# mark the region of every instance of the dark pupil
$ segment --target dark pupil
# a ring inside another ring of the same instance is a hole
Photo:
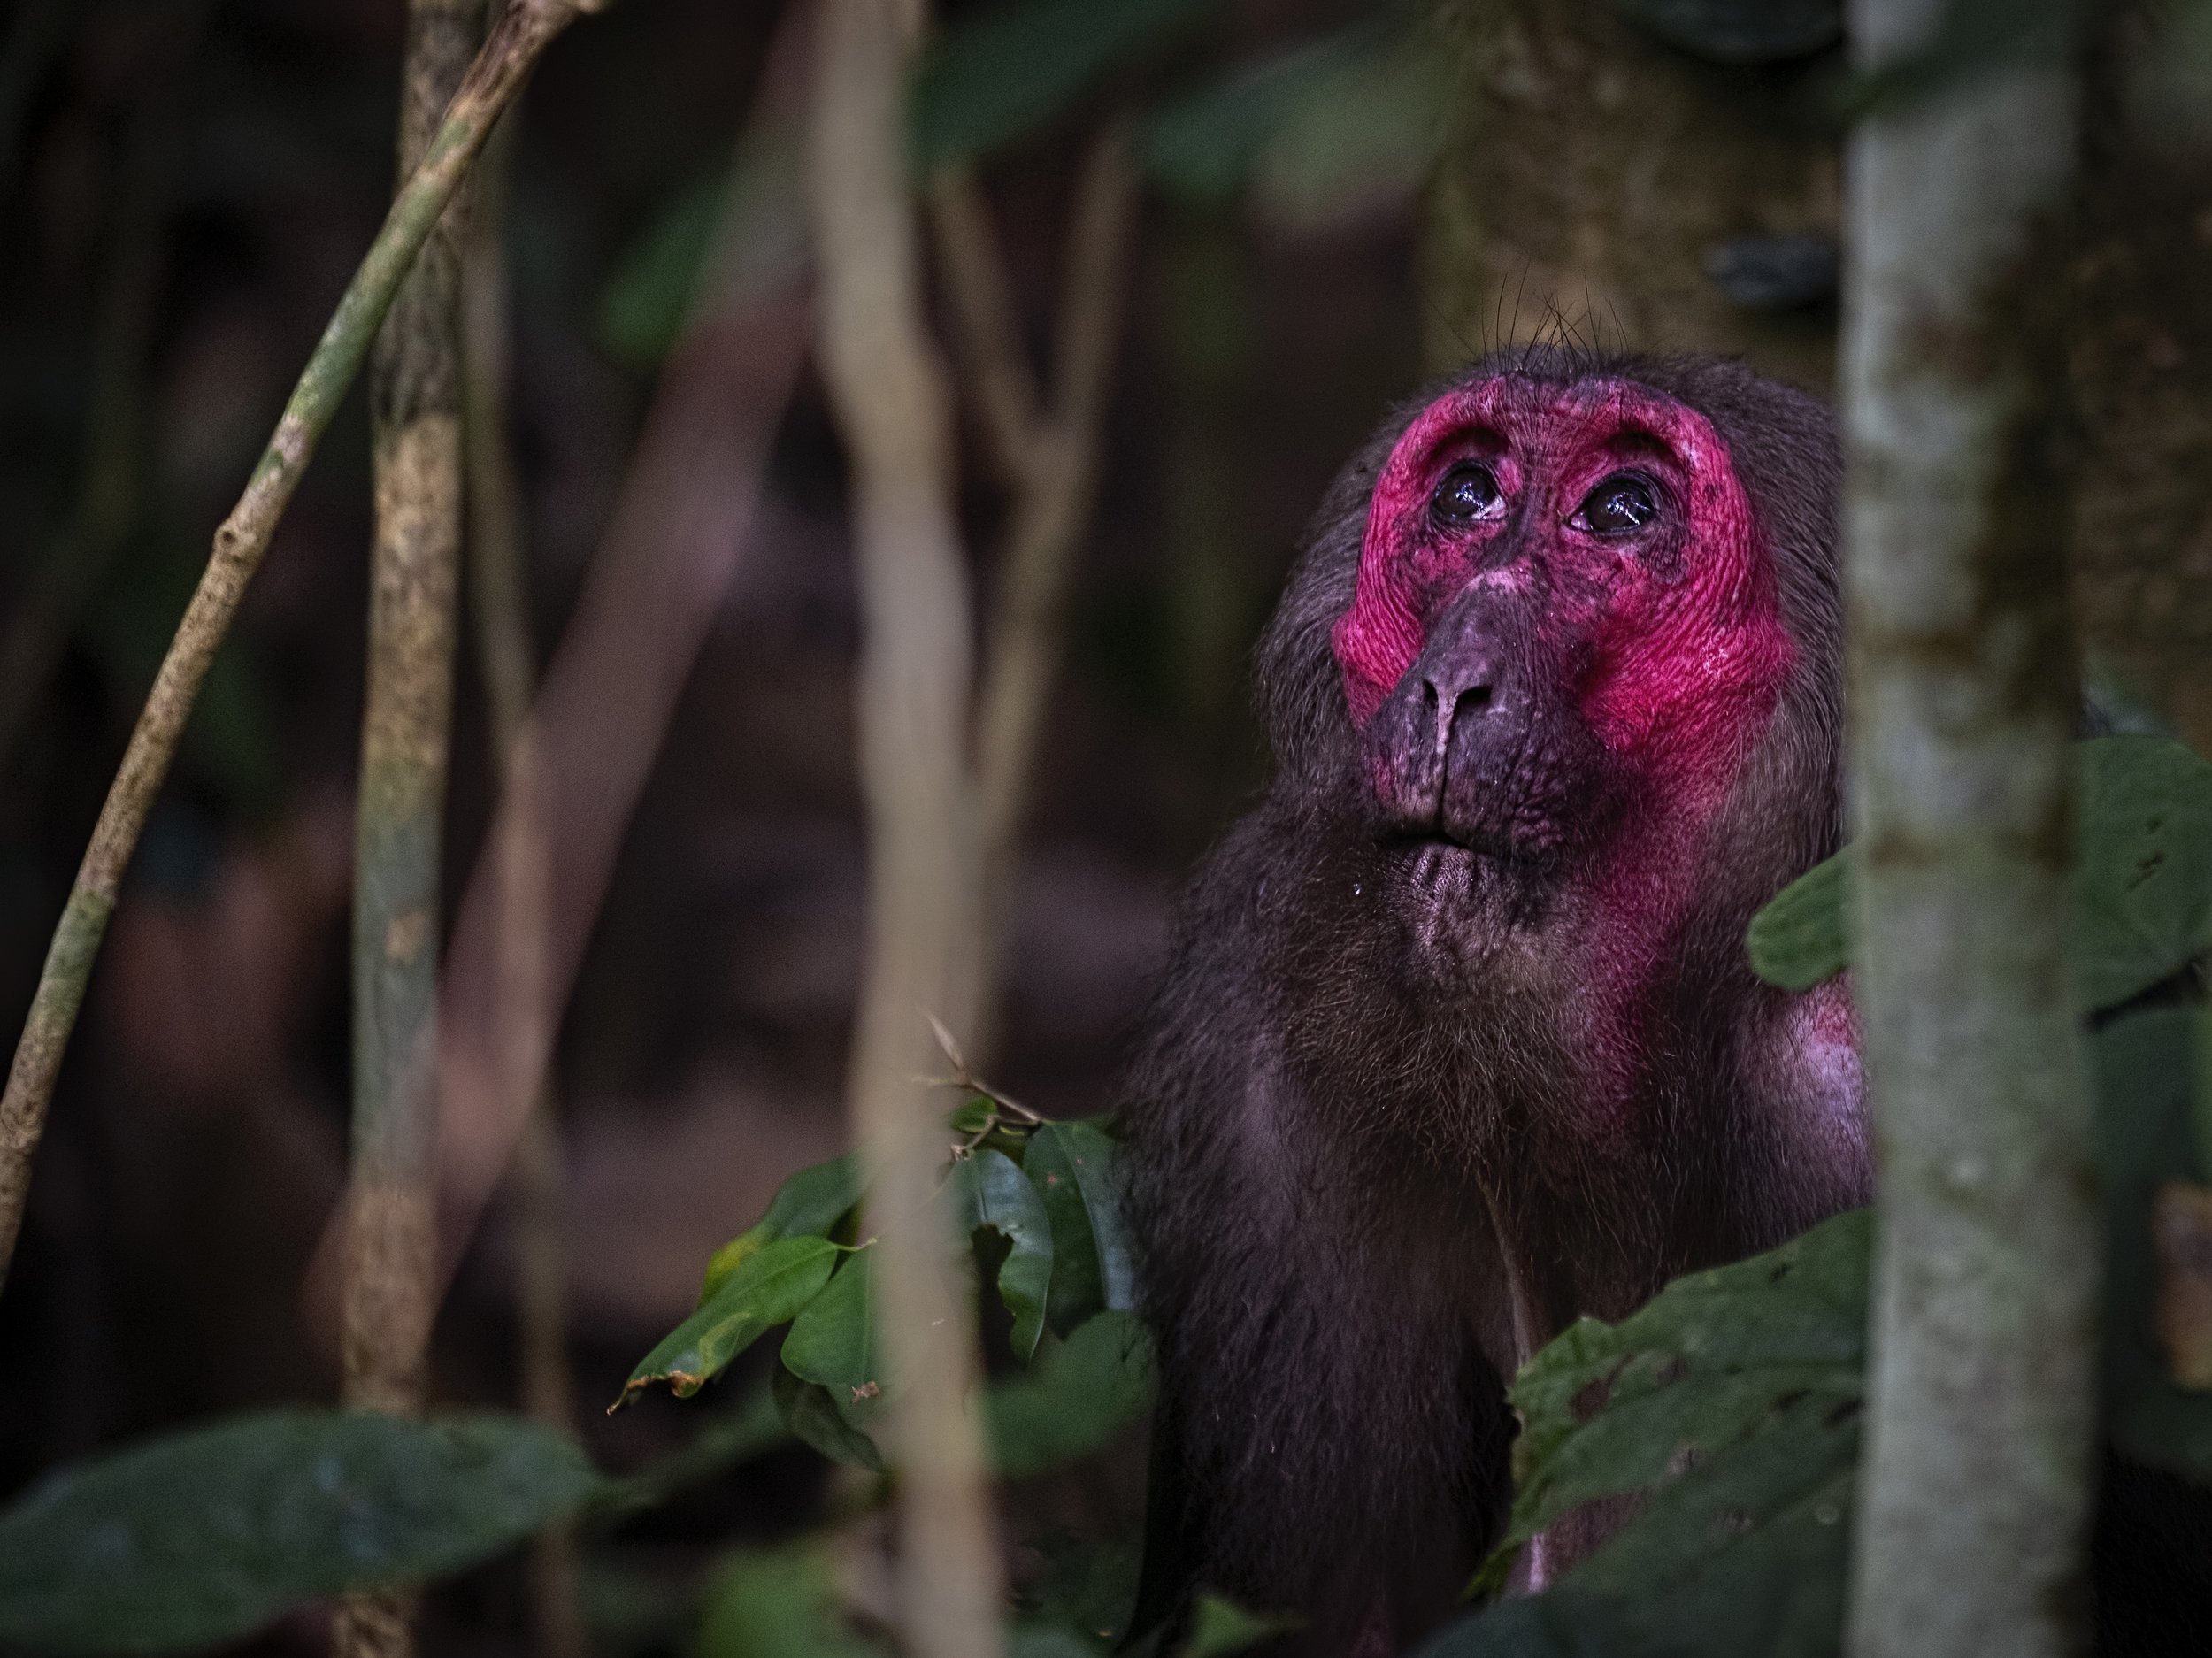
[[[1647,484],[1628,476],[1606,479],[1587,497],[1581,511],[1589,529],[1599,533],[1617,533],[1641,526],[1654,516],[1656,509],[1651,491]]]
[[[1466,522],[1481,517],[1499,498],[1495,480],[1487,468],[1472,464],[1455,467],[1439,485],[1432,498],[1432,510],[1438,518],[1451,522]]]

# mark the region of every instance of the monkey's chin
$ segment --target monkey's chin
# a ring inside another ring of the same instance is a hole
[[[1417,954],[1433,958],[1438,966],[1466,968],[1489,957],[1521,930],[1539,925],[1551,910],[1561,884],[1556,858],[1523,844],[1499,839],[1464,839],[1441,834],[1394,837],[1383,847],[1386,864]]]

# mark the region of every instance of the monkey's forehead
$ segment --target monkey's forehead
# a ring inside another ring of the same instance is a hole
[[[1705,415],[1664,392],[1617,375],[1594,375],[1563,380],[1509,371],[1447,390],[1417,415],[1394,447],[1387,470],[1418,466],[1448,447],[1470,441],[1519,452],[1532,460],[1578,453],[1629,438],[1658,448],[1692,472],[1728,463],[1727,447]]]

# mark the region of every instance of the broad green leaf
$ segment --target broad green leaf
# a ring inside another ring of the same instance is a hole
[[[796,1236],[826,1237],[858,1201],[862,1194],[862,1170],[858,1154],[850,1152],[798,1171],[782,1182],[763,1217],[744,1232],[718,1248],[709,1262],[701,1299],[703,1305],[742,1263],[767,1244]]]
[[[1202,1592],[1197,1598],[1191,1631],[1180,1650],[1180,1658],[1227,1658],[1299,1627],[1301,1619],[1283,1614],[1256,1614],[1217,1594]]]
[[[876,1329],[872,1288],[872,1249],[850,1254],[823,1292],[794,1322],[782,1347],[783,1364],[795,1374],[831,1389],[833,1395],[873,1388],[878,1394],[885,1385]]]
[[[1093,1121],[1046,1122],[1032,1132],[1022,1166],[1042,1200],[1049,1221],[1055,1253],[1048,1309],[1052,1329],[1064,1335],[1102,1308],[1133,1311],[1135,1299],[1133,1263],[1115,1178],[1116,1142]]]
[[[1516,1502],[1504,1547],[1514,1547],[1578,1505],[1600,1497],[1640,1490],[1751,1433],[1786,1401],[1809,1394],[1842,1405],[1858,1398],[1863,1360],[1871,1212],[1856,1211],[1833,1218],[1768,1255],[1678,1279],[1640,1310],[1614,1326],[1585,1317],[1540,1352],[1517,1378],[1510,1397],[1525,1424],[1515,1446]],[[1604,1401],[1592,1415],[1593,1392]]]
[[[1054,1249],[1051,1225],[1043,1201],[1019,1165],[998,1150],[980,1149],[956,1162],[949,1186],[960,1235],[964,1239],[977,1230],[996,1230],[1010,1247],[997,1273],[1000,1297],[1015,1317],[1010,1341],[1016,1356],[1026,1362],[1034,1352],[1043,1328],[1053,1270]]]
[[[2087,1011],[2114,1008],[2174,975],[2212,947],[2212,767],[2179,743],[2160,737],[2134,735],[2094,739],[2075,745],[2078,778],[2077,862],[2070,894],[2070,958],[2077,998]],[[1746,935],[1754,971],[1783,988],[1803,990],[1847,966],[1851,879],[1847,852],[1827,861],[1788,887],[1755,917]]]
[[[2168,978],[2212,946],[2212,768],[2177,741],[2131,735],[2079,743],[2082,808],[2072,897],[2071,964],[2080,1003],[2092,1009],[2114,1007]]]
[[[802,1379],[780,1363],[773,1371],[773,1398],[781,1419],[792,1434],[830,1460],[879,1474],[886,1466],[873,1439],[846,1419],[826,1386]]]
[[[1843,21],[1840,0],[1616,0],[1617,8],[1629,19],[1674,47],[1715,61],[1736,64],[1762,64],[1802,57],[1832,45],[1842,37]]]
[[[618,1406],[655,1381],[667,1381],[679,1396],[690,1396],[767,1330],[799,1316],[828,1281],[838,1247],[822,1238],[803,1235],[764,1244],[720,1280],[710,1298],[647,1355],[626,1382]]]
[[[700,1658],[882,1658],[888,1649],[852,1631],[841,1616],[833,1544],[817,1538],[773,1551],[745,1551],[726,1559],[707,1591],[696,1647]]]
[[[356,1588],[419,1583],[452,1573],[510,1547],[593,1493],[600,1481],[570,1439],[518,1418],[479,1414],[418,1423],[369,1414],[290,1409],[256,1414],[151,1441],[54,1475],[0,1514],[0,1646],[65,1653],[151,1653],[202,1647],[242,1639],[294,1605]]]
[[[1805,991],[1843,971],[1849,963],[1847,854],[1837,854],[1788,885],[1752,918],[1745,940],[1754,972],[1767,982],[1792,991]]]
[[[1149,1339],[1141,1321],[1125,1313],[1106,1310],[1091,1318],[1064,1341],[1044,1346],[1030,1375],[994,1384],[987,1395],[987,1414],[994,1468],[1003,1478],[1024,1478],[1051,1470],[1098,1450],[1145,1409],[1151,1393],[1152,1359]]]
[[[1005,142],[1066,108],[1108,72],[1136,58],[1164,36],[1215,7],[1218,0],[1015,0],[948,30],[922,65],[912,92],[910,139],[917,171],[923,175]]]
[[[1422,1658],[1565,1658],[1602,1654],[1610,1658],[1831,1658],[1839,1651],[1857,1430],[1856,1411],[1809,1397],[1787,1403],[1763,1428],[1669,1484],[1609,1542],[1543,1594],[1503,1600],[1446,1631],[1421,1649]]]

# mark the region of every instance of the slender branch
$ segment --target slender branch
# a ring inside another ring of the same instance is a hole
[[[626,829],[703,644],[744,550],[769,452],[811,341],[795,140],[810,60],[811,4],[800,4],[779,27],[732,166],[715,247],[661,376],[615,507],[523,729],[528,763],[511,771],[451,933],[441,994],[440,1090],[441,1270],[449,1277],[503,1172],[546,1078],[554,1033],[603,900]],[[506,935],[504,848],[518,833],[542,848],[555,894],[541,978],[528,986],[503,979]],[[341,1241],[335,1226],[326,1230],[306,1278],[311,1324],[325,1324]]]
[[[435,1303],[435,1055],[442,833],[449,760],[464,493],[458,316],[465,193],[442,214],[376,336],[370,368],[375,512],[353,902],[353,1160],[347,1206],[350,1231],[343,1306],[342,1397],[349,1407],[418,1415],[427,1401],[429,1340]],[[466,70],[481,29],[484,0],[410,0],[398,128],[398,174],[403,182],[417,167]],[[404,1585],[342,1598],[332,1631],[334,1658],[404,1658],[414,1651],[414,1593]]]
[[[1050,408],[1030,414],[1021,439],[1008,446],[1021,464],[978,709],[977,783],[986,963],[972,1047],[987,1055],[996,1040],[1004,953],[1009,947],[1018,856],[1042,730],[1061,655],[1064,612],[1074,557],[1094,506],[1102,442],[1101,428],[1116,344],[1136,198],[1124,132],[1117,124],[1098,135],[1087,157],[1067,238]],[[979,195],[963,180],[940,188],[938,226],[956,314],[964,318],[973,374],[980,384],[1027,380],[1025,365],[996,360],[1015,339],[1010,303]]]
[[[2101,1231],[2084,1065],[2063,959],[2070,823],[2069,741],[2077,697],[2067,602],[2062,284],[2076,158],[2076,88],[2066,64],[1993,62],[1920,104],[1876,113],[1852,138],[1842,375],[1848,459],[1844,573],[1849,615],[1859,911],[1855,986],[1872,1096],[1878,1208],[1867,1447],[1862,1464],[1847,1647],[1857,1658],[2061,1657],[2085,1650],[2086,1548],[2093,1476]],[[1870,69],[1893,62],[1933,36],[1946,0],[1855,0],[1853,39]]]
[[[1036,382],[1019,337],[1017,309],[987,202],[970,169],[963,165],[947,168],[931,189],[930,205],[943,286],[951,303],[956,340],[993,461],[1007,487],[1019,491],[1030,486],[1039,458],[1036,449],[1044,412]]]
[[[857,690],[862,785],[870,818],[870,937],[849,1084],[855,1136],[874,1166],[868,1224],[877,1232],[886,1359],[898,1383],[889,1408],[898,1467],[898,1580],[902,1648],[919,1658],[994,1658],[1000,1649],[1002,1572],[977,1422],[968,1405],[976,1367],[974,1316],[933,1190],[945,1148],[926,1080],[933,1046],[923,1009],[936,1013],[958,1039],[973,1019],[981,923],[966,749],[972,664],[966,574],[953,506],[948,390],[923,320],[918,242],[902,144],[903,82],[913,37],[886,0],[826,0],[808,163],[822,288],[819,361],[852,461],[864,641]]]
[[[241,498],[215,535],[212,554],[163,663],[107,796],[50,948],[0,1102],[0,1282],[19,1230],[30,1167],[62,1059],[121,879],[174,753],[202,681],[303,472],[366,355],[372,338],[423,244],[531,64],[574,18],[598,6],[582,0],[513,0],[470,70],[421,165],[402,190],[311,356]]]

